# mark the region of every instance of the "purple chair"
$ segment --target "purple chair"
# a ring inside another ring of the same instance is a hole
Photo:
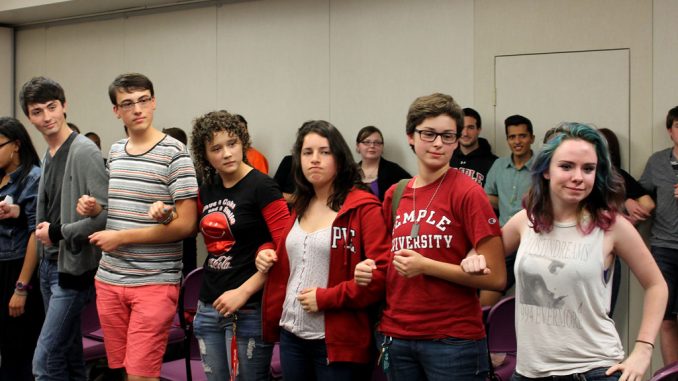
[[[282,380],[282,374],[280,354],[280,348],[279,343],[276,343],[273,349],[271,361],[270,371],[270,375],[272,380]]]
[[[178,319],[185,351],[183,359],[163,363],[161,371],[161,380],[172,381],[206,381],[207,379],[200,359],[200,355],[198,343],[193,334],[193,318],[195,314],[199,297],[199,291],[202,283],[203,269],[198,267],[187,275],[182,286],[179,298]]]
[[[678,381],[678,362],[674,362],[667,365],[655,372],[653,376],[650,381]]]
[[[83,347],[83,357],[86,363],[88,362],[101,359],[106,358],[106,353],[103,341],[98,341],[84,336],[82,337]]]
[[[505,353],[506,355],[502,363],[495,367],[490,362],[490,379],[505,381],[510,380],[511,376],[515,370],[516,362],[516,353],[517,349],[515,327],[515,297],[511,296],[503,299],[493,306],[488,314],[487,323],[488,347],[490,354],[497,353]]]

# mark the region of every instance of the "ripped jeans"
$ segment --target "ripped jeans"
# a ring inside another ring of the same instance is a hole
[[[199,344],[201,358],[208,381],[228,381],[230,377],[232,359],[231,358],[231,339],[233,335],[233,328],[234,316],[225,317],[215,310],[212,305],[199,301],[196,315],[194,321],[194,332]],[[268,380],[273,344],[263,343],[261,324],[261,304],[257,302],[245,304],[237,313],[236,328],[236,336],[238,351],[239,371],[236,379],[240,381]]]

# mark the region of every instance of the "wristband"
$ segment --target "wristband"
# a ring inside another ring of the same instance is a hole
[[[21,282],[22,281],[17,281],[15,285],[15,290],[23,291],[27,291],[33,288],[32,287],[30,284]]]
[[[637,340],[634,341],[637,342],[647,344],[651,346],[653,350],[655,347],[656,346],[652,343],[647,341],[637,339]]]
[[[29,293],[25,290],[14,289],[14,294],[21,296],[27,296],[28,294]]]

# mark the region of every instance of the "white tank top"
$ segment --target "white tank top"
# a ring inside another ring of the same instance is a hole
[[[604,231],[596,227],[589,235],[583,235],[577,228],[575,223],[567,224],[555,223],[552,232],[538,234],[528,227],[521,239],[514,269],[516,280],[516,328],[518,349],[517,356],[517,373],[531,378],[580,373],[599,367],[609,367],[621,361],[625,355],[613,321],[607,314],[611,292],[611,273],[605,280],[603,247]]]

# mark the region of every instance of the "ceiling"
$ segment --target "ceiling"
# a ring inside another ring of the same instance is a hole
[[[209,4],[215,4],[235,1],[211,0],[1,0],[0,5],[0,25],[15,27],[52,23],[65,22],[82,19],[109,17],[121,14],[155,11],[163,8],[178,7],[188,7]]]

